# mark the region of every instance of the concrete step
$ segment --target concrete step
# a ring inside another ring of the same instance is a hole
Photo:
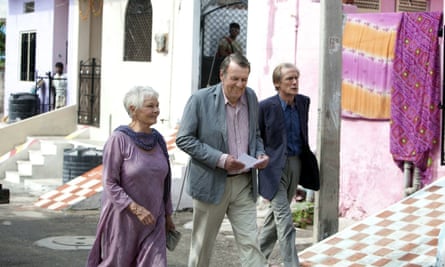
[[[42,150],[30,150],[28,151],[29,157],[29,161],[34,165],[43,165],[45,162],[45,157],[41,151]]]
[[[19,184],[21,183],[20,178],[20,174],[19,176],[18,171],[6,171],[5,174],[5,180],[11,183]]]
[[[57,146],[51,141],[41,141],[41,153],[45,155],[55,155],[57,152]]]
[[[40,140],[41,146],[40,150],[43,155],[57,155],[62,151],[61,155],[63,156],[63,149],[68,148],[72,148],[74,144],[71,144],[69,140],[63,139],[42,139],[44,140]]]
[[[17,149],[8,154],[5,154],[0,160],[0,179],[5,178],[6,176],[6,171],[16,171],[17,169],[17,161],[22,160],[27,160],[29,159],[29,155],[28,151],[30,146],[33,150],[38,150],[40,146],[38,141],[34,140],[28,140],[27,144],[25,144],[21,146]]]
[[[42,155],[37,151],[31,158],[30,160],[21,160],[17,161],[17,171],[20,176],[31,176],[38,179],[42,178],[55,177],[63,177],[63,155]]]
[[[63,178],[40,178],[42,179],[34,178],[25,178],[23,182],[23,183],[25,190],[30,191],[35,191],[41,193],[45,193],[55,189],[63,184],[62,179]]]
[[[5,174],[5,181],[15,184],[21,184],[24,180],[25,178],[29,178],[32,176],[21,176],[18,171],[6,171]]]
[[[31,161],[27,160],[18,160],[17,163],[17,169],[20,176],[32,176],[32,171],[33,165]]]
[[[42,178],[55,177],[62,177],[63,173],[63,166],[64,150],[70,148],[75,147],[68,140],[57,138],[50,139],[40,140],[40,150],[28,150],[28,159],[17,160],[16,163],[18,172],[20,176],[31,176],[38,179]]]
[[[43,165],[33,165],[32,168],[32,178],[38,179],[52,177],[62,177],[63,170],[61,160],[59,159],[54,159],[58,156],[49,156],[51,157],[49,160],[48,155],[45,160],[45,164]],[[60,160],[60,166],[56,166],[55,161],[58,165]]]

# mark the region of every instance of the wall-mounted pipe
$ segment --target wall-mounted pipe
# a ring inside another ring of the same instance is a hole
[[[404,171],[405,187],[405,191],[404,189],[405,196],[408,196],[417,191],[421,188],[421,180],[420,169],[417,167],[413,166],[412,162],[405,161],[404,164]]]

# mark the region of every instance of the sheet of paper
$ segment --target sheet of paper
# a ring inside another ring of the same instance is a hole
[[[257,164],[262,162],[266,159],[262,159],[260,160],[250,156],[244,153],[237,159],[240,161],[245,165],[245,169],[249,169],[256,165]]]

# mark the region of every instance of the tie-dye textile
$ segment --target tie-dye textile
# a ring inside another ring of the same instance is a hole
[[[395,161],[401,168],[404,161],[410,161],[422,171],[424,185],[429,182],[424,179],[431,179],[431,168],[427,168],[431,165],[431,153],[438,145],[440,133],[440,111],[439,107],[440,101],[440,53],[438,39],[438,34],[441,24],[442,12],[419,12],[417,13],[403,13],[396,44],[393,67],[391,101],[390,150]]]
[[[343,116],[357,117],[371,119],[390,119],[390,94],[391,76],[397,32],[401,18],[401,13],[379,13],[377,14],[347,14],[344,21],[343,38],[343,49],[342,58],[343,62],[342,97],[342,103]]]

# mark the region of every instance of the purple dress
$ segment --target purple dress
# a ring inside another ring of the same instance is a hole
[[[169,185],[170,179],[169,165],[166,153],[165,143],[154,142],[152,150],[145,150],[136,145],[131,137],[120,131],[114,131],[104,146],[103,161],[103,182],[104,190],[102,196],[102,207],[97,229],[96,239],[90,252],[86,266],[90,267],[103,266],[154,266],[161,267],[166,266],[166,247],[165,216],[172,214],[172,208]],[[156,217],[156,223],[152,225],[143,225],[134,214],[129,211],[128,205],[133,201],[143,206]]]

